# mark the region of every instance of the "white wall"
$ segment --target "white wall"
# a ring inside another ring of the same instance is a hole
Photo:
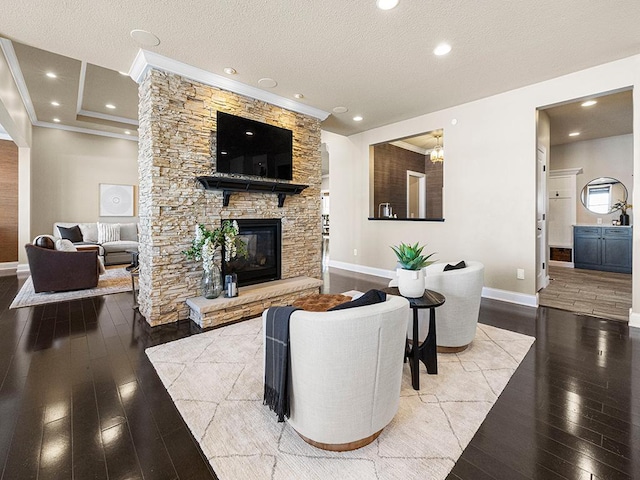
[[[394,267],[394,256],[389,246],[402,242],[420,241],[442,261],[465,259],[479,260],[485,264],[485,285],[500,297],[517,301],[535,301],[536,126],[536,108],[586,96],[640,84],[640,56],[635,56],[537,84],[347,137],[324,133],[322,141],[326,143],[330,156],[331,194],[333,198],[331,241],[332,261],[338,265],[388,270]],[[447,140],[444,167],[444,222],[367,221],[369,177],[369,145],[433,130],[444,127]],[[516,280],[516,268],[525,268],[525,280]],[[640,294],[634,292],[634,312],[640,308]],[[634,104],[634,120],[640,118],[640,106],[637,100]],[[640,254],[634,257],[634,270],[640,272]],[[637,141],[640,129],[636,127],[634,137]],[[638,153],[634,152],[638,166]]]
[[[81,222],[94,222],[99,220],[99,183],[113,184],[138,185],[138,142],[40,127],[33,127],[32,168],[32,204],[31,227],[33,236],[50,232],[55,221]],[[120,217],[122,222],[131,221],[131,217]]]
[[[629,204],[633,194],[633,135],[624,135],[578,142],[555,146],[551,150],[551,169],[583,168],[583,173],[577,176],[576,195],[577,223],[584,224],[597,224],[597,218],[602,218],[603,224],[610,224],[613,219],[619,218],[620,212],[611,215],[593,214],[584,207],[581,202],[581,191],[588,182],[599,177],[612,177],[621,181],[627,188],[629,192]],[[633,224],[633,209],[627,211],[630,215]]]

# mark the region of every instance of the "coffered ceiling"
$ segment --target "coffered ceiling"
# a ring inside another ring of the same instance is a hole
[[[87,65],[80,110],[119,117],[115,122],[132,118],[120,100],[116,112],[102,112],[110,88],[117,92],[126,91],[117,86],[122,81],[115,72],[109,79],[92,81],[96,72],[129,70],[140,48],[222,76],[226,67],[234,67],[233,80],[290,99],[302,94],[296,101],[331,113],[335,107],[346,107],[346,113],[332,113],[323,123],[323,129],[342,134],[351,134],[406,119],[640,53],[640,1],[604,2],[600,0],[539,0],[466,2],[401,0],[397,8],[387,11],[377,9],[374,0],[295,2],[285,0],[228,2],[205,0],[173,2],[111,0],[107,2],[62,2],[51,0],[9,0],[3,3],[0,35],[14,41],[19,58],[32,47],[80,61],[65,63],[77,78],[83,62]],[[154,33],[161,42],[156,46],[142,45],[129,35],[136,28]],[[432,50],[443,41],[453,46],[450,54],[437,58]],[[34,103],[40,121],[47,121],[53,114],[50,108]],[[275,79],[275,87],[263,87],[260,78]],[[98,124],[94,115],[92,122],[77,117],[66,121]],[[123,131],[124,125],[104,125],[99,127]],[[93,101],[93,88],[107,89]],[[358,122],[353,120],[354,115],[364,117]]]

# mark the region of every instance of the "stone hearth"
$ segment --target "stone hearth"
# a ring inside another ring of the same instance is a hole
[[[279,306],[290,305],[298,298],[315,293],[319,293],[319,289],[324,283],[320,280],[308,277],[298,277],[290,279],[268,282],[239,288],[239,296],[231,298],[220,297],[216,299],[206,299],[201,296],[188,299],[187,304],[190,309],[190,319],[203,328],[208,328],[232,322],[238,320],[260,316],[264,310],[272,306]]]

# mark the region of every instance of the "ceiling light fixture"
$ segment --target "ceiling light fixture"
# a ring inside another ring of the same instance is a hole
[[[58,118],[53,118],[53,122],[58,123],[60,123],[61,120]]]
[[[115,105],[111,104],[105,104],[105,107],[109,109],[115,109],[116,107]]]
[[[57,75],[55,73],[51,72],[47,72],[46,75],[48,77],[54,79],[52,78],[57,78]]]
[[[301,99],[304,98],[304,95],[300,93],[296,93],[295,95],[294,93],[294,97],[297,99]]]
[[[575,137],[580,135],[580,132],[572,132],[570,133],[569,134],[570,137]]]
[[[433,51],[434,54],[438,56],[442,56],[447,54],[451,51],[452,47],[448,44],[446,43],[442,43],[436,47]]]
[[[131,134],[131,131],[128,130],[124,130],[124,134],[129,135]]]
[[[273,79],[265,77],[266,78],[262,78],[258,81],[258,85],[263,88],[273,88],[277,86],[277,82]]]
[[[400,0],[376,0],[376,4],[379,9],[384,10],[390,10],[394,8],[398,5],[399,1]]]
[[[594,105],[598,102],[594,100],[589,100],[584,102],[580,105],[583,107],[589,107]]]
[[[444,159],[444,152],[443,148],[439,143],[441,136],[436,135],[435,137],[437,142],[435,147],[433,149],[430,154],[430,158],[432,163],[442,163]]]
[[[142,45],[147,46],[156,46],[160,44],[160,40],[157,36],[150,32],[143,30],[137,29],[133,29],[130,33],[131,38]]]
[[[363,117],[361,116],[354,116],[353,119],[354,121],[359,122],[363,120]]]
[[[348,108],[343,106],[338,106],[333,108],[333,113],[340,114],[348,112]]]
[[[51,101],[51,105],[54,106],[60,106],[60,103],[56,101]]]
[[[229,75],[233,75],[237,73],[237,70],[231,67],[227,67],[223,69],[224,73]]]

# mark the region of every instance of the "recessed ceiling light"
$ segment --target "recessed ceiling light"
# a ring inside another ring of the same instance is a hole
[[[47,72],[46,75],[47,77],[52,78],[57,78],[57,75],[55,73],[51,72]]]
[[[454,125],[456,125],[458,123],[457,118],[456,120],[455,118],[451,120],[451,124]]]
[[[438,56],[442,56],[447,54],[451,51],[452,47],[448,44],[446,43],[442,43],[436,47],[433,51],[434,54]]]
[[[261,78],[258,82],[258,86],[265,88],[273,88],[277,86],[277,82],[273,79],[265,77],[266,78]]]
[[[294,97],[297,99],[301,99],[304,98],[304,95],[300,93],[296,93],[295,95],[294,93]]]
[[[131,131],[128,130],[124,130],[124,134],[129,135],[131,134]]]
[[[332,111],[337,114],[340,114],[348,112],[348,108],[343,106],[338,106],[334,108],[333,109]]]
[[[135,29],[130,32],[130,36],[137,42],[145,46],[156,46],[160,44],[160,40],[157,36],[150,32],[143,30]]]
[[[568,136],[572,137],[579,136],[580,134],[580,132],[572,132],[568,134],[570,135]]]
[[[53,118],[53,122],[58,123],[60,123],[60,119],[58,118]]]
[[[589,107],[594,105],[598,102],[594,100],[589,100],[584,102],[580,105],[583,107]]]
[[[124,76],[128,76],[129,74],[127,72],[123,71],[119,71],[118,73]]]
[[[227,67],[223,70],[225,74],[232,75],[233,75],[237,73],[236,69],[235,69],[231,67]]]
[[[54,106],[60,106],[60,103],[56,101],[51,101],[51,105]]]
[[[353,119],[354,121],[358,122],[363,120],[363,117],[361,116],[354,116]]]
[[[399,1],[400,0],[376,0],[376,4],[379,9],[384,10],[389,10],[394,8],[398,5]]]
[[[115,105],[111,104],[105,104],[105,107],[109,109],[115,109],[116,107]]]

